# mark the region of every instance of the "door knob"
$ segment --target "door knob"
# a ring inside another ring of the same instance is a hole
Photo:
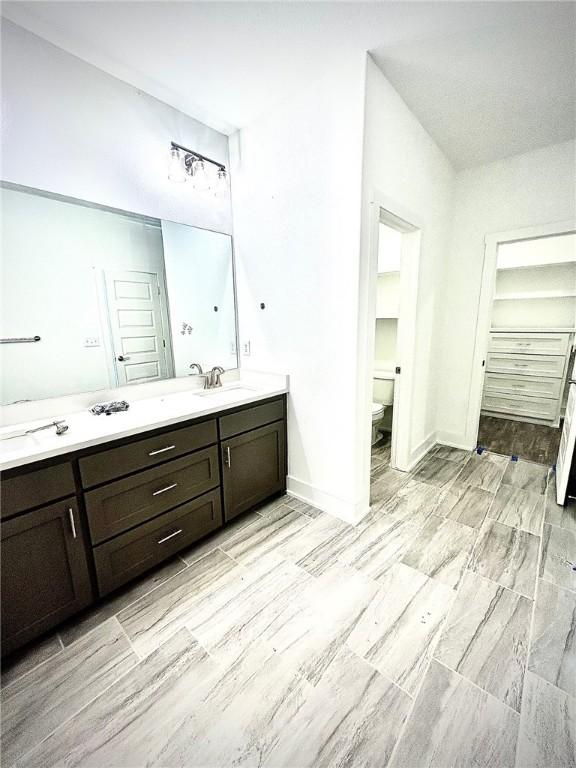
[[[130,359],[129,356],[127,356],[119,355],[117,358],[118,361],[122,362]]]

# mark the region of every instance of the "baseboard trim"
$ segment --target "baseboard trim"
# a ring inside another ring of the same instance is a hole
[[[290,495],[350,524],[355,525],[370,511],[369,497],[355,503],[348,501],[325,491],[311,484],[289,475],[287,479],[287,491]]]
[[[409,463],[408,471],[411,472],[418,463],[431,449],[437,443],[436,432],[431,432],[411,453]]]
[[[436,434],[437,442],[440,444],[469,451],[473,450],[476,446],[471,444],[462,433],[454,433],[439,431]]]

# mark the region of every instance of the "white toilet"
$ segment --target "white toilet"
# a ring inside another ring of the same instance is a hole
[[[385,409],[393,405],[394,391],[394,372],[389,370],[374,370],[372,414],[372,446],[380,439],[380,433],[379,426],[384,416]]]

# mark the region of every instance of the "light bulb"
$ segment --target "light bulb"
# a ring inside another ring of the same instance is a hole
[[[215,187],[215,196],[221,197],[225,195],[227,191],[228,182],[227,181],[227,172],[225,167],[219,167],[217,171],[217,179]]]
[[[199,191],[206,191],[210,189],[211,184],[205,163],[202,159],[198,158],[192,161],[192,178],[194,187]]]
[[[186,181],[186,174],[179,150],[173,146],[170,153],[169,168],[168,177],[171,181],[179,183]]]

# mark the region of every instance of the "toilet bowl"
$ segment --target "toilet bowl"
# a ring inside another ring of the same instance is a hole
[[[372,422],[372,446],[380,439],[380,425],[384,416],[386,409],[392,407],[394,398],[394,385],[395,375],[393,370],[386,370],[379,369],[374,370],[373,387]]]
[[[380,437],[380,433],[378,427],[383,417],[385,410],[385,406],[380,403],[372,402],[372,435],[371,444],[373,445],[378,441]]]

